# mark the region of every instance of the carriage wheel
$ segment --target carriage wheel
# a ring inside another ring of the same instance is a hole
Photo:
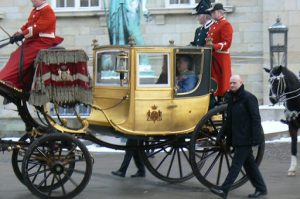
[[[164,181],[172,183],[176,183],[183,182],[190,179],[194,176],[189,162],[189,148],[190,138],[178,138],[171,142],[167,142],[164,140],[159,140],[157,139],[153,140],[145,141],[145,145],[150,145],[157,144],[161,142],[166,142],[166,144],[161,146],[145,150],[141,150],[140,153],[145,165],[150,172],[155,176],[160,179]]]
[[[21,172],[22,164],[24,156],[25,153],[28,147],[24,147],[20,148],[15,148],[12,153],[12,156],[11,161],[13,170],[16,176],[21,183],[24,183],[23,178],[23,176]],[[33,139],[28,137],[30,136],[28,134],[24,134],[19,140],[21,142],[25,142],[29,143],[33,141]]]
[[[12,153],[12,157],[11,159],[13,170],[16,176],[20,182],[24,184],[23,176],[21,170],[24,157],[25,153],[28,148],[26,145],[25,147],[19,148],[15,148]],[[34,141],[34,138],[29,136],[28,134],[24,134],[19,140],[19,141],[26,142],[29,144]],[[46,191],[50,189],[50,188],[53,189],[60,187],[60,184],[56,183],[50,186],[49,188],[49,185],[44,185],[40,187],[40,190]],[[69,179],[68,178],[67,176],[71,176],[74,169],[75,163],[74,161],[70,166],[71,169],[68,170],[68,175],[67,175],[63,178],[61,182],[65,182]]]
[[[208,112],[201,120],[196,127],[191,140],[191,147],[190,151],[191,163],[194,174],[201,183],[209,188],[216,187],[214,188],[219,188],[225,179],[228,173],[232,160],[234,148],[227,146],[226,141],[226,137],[222,139],[220,143],[216,143],[216,137],[220,130],[224,122],[226,111],[227,105],[222,105],[216,107]],[[253,147],[253,152],[257,163],[260,164],[263,157],[264,151],[264,141],[261,145]],[[248,179],[244,170],[244,168],[240,173],[237,179],[234,183],[231,189],[234,189],[239,187],[246,183]]]
[[[24,182],[30,191],[37,196],[41,198],[54,199],[61,199],[74,197],[82,191],[88,183],[92,172],[92,162],[91,157],[85,145],[75,138],[67,134],[56,133],[52,134],[46,135],[38,139],[31,144],[25,154],[22,166],[22,170]]]

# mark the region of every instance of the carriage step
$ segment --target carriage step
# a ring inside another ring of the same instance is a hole
[[[9,151],[9,152],[17,148],[21,148],[21,145],[20,147],[19,142],[16,142],[12,140],[4,140],[0,138],[0,151],[4,152],[5,151]]]

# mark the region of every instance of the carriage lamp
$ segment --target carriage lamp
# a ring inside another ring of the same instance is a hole
[[[119,73],[120,73],[120,85],[123,86],[126,82],[125,73],[128,73],[128,56],[126,52],[123,51],[121,52],[117,55],[116,66],[115,71]]]
[[[119,52],[121,53],[117,55],[116,66],[115,71],[120,73],[124,73],[128,72],[128,57],[127,53],[122,51],[123,52]]]
[[[276,21],[277,22],[270,27],[269,26],[269,31],[270,51],[270,67],[272,68],[276,66],[283,65],[281,66],[287,67],[287,40],[288,28],[286,25],[282,24],[279,17],[277,17]]]

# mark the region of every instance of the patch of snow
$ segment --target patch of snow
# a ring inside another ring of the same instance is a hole
[[[89,151],[92,152],[100,152],[115,153],[124,153],[124,150],[120,150],[112,149],[104,147],[100,147],[99,145],[95,144],[90,144],[92,145],[88,145],[86,146]]]
[[[264,143],[290,143],[291,142],[291,138],[289,137],[283,137],[285,138],[276,139],[276,140],[267,141]],[[298,136],[298,141],[300,138],[300,136]]]
[[[262,124],[262,126],[264,130],[264,134],[267,134],[281,132],[288,131],[288,125],[281,123],[283,122],[275,121],[263,121]]]
[[[278,104],[274,105],[271,104],[267,105],[260,105],[259,108],[260,110],[267,109],[277,109],[284,110],[285,107],[282,105],[276,105]]]

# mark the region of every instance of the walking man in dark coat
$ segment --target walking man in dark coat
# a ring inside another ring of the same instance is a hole
[[[244,89],[244,86],[241,77],[238,75],[233,75],[230,79],[230,91],[227,100],[228,100],[227,117],[224,128],[223,134],[227,136],[228,144],[232,145],[235,149],[231,167],[227,176],[220,189],[211,188],[211,191],[222,198],[226,199],[229,191],[232,185],[238,176],[243,166],[246,172],[246,174],[251,183],[255,188],[255,193],[247,195],[250,198],[257,198],[267,194],[267,188],[253,156],[252,146],[260,144],[265,140],[262,133],[262,129],[257,98],[252,94]],[[217,136],[217,142],[221,137],[222,136]]]

